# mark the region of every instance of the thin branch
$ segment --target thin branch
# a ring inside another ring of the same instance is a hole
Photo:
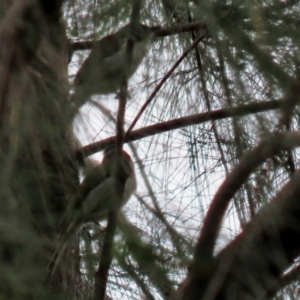
[[[300,177],[300,172],[298,169],[291,178],[269,203],[262,208],[252,221],[248,223],[244,231],[237,236],[226,248],[221,251],[217,258],[220,264],[226,264],[226,262],[233,252],[236,254],[220,293],[224,293],[224,288],[229,290],[234,286],[237,292],[236,296],[239,300],[242,294],[246,298],[245,291],[247,290],[249,294],[255,295],[255,290],[260,290],[260,296],[255,299],[265,299],[269,291],[275,291],[280,289],[279,285],[283,284],[282,288],[292,282],[299,274],[299,269],[296,269],[286,277],[282,273],[289,268],[295,258],[299,256],[300,244],[299,225],[300,207],[299,203],[300,187],[299,183]],[[299,134],[290,134],[286,135],[287,146],[284,150],[292,148],[293,145],[299,146]],[[251,278],[251,280],[240,280],[243,278]],[[294,137],[296,141],[291,141]]]
[[[149,105],[159,91],[167,80],[183,60],[198,44],[207,34],[207,32],[205,32],[205,33],[199,36],[187,50],[183,52],[183,53],[171,68],[164,76],[160,82],[155,88],[138,113],[126,132],[126,137],[128,136],[145,110]]]
[[[104,300],[105,298],[108,275],[113,256],[113,241],[117,225],[117,210],[111,210],[108,214],[107,226],[106,230],[98,269],[95,275],[95,285],[94,300]],[[127,96],[128,93],[127,88],[127,75],[132,59],[134,45],[134,41],[128,38],[126,48],[126,61],[124,61],[124,72],[121,84],[119,98],[119,104],[117,116],[116,133],[116,141],[115,139],[116,150],[117,168],[114,170],[116,178],[120,178],[121,168],[121,162],[124,140],[124,125]],[[138,22],[139,23],[141,4],[141,0],[134,0],[133,3],[131,18],[132,31]],[[120,201],[124,194],[125,184],[122,180],[116,180],[116,200]]]
[[[204,29],[206,25],[202,22],[193,22],[195,23],[184,24],[167,28],[162,28],[155,26],[151,27],[154,32],[154,37],[157,38],[178,34],[185,32],[188,32],[194,30]],[[98,43],[100,41],[85,41],[83,42],[77,42],[71,43],[70,47],[70,51],[71,55],[74,51],[84,50],[88,50],[92,49],[94,45]]]
[[[249,175],[262,163],[268,158],[278,154],[280,151],[289,149],[300,146],[300,132],[286,132],[284,133],[277,133],[261,142],[257,147],[246,154],[244,156],[240,162],[231,172],[227,177],[217,192],[211,204],[205,219],[195,251],[195,259],[194,263],[196,268],[198,260],[202,257],[212,258],[214,248],[225,212],[231,199],[237,191],[246,181]]]
[[[299,182],[300,178],[300,171],[298,170],[291,179],[257,214],[247,225],[243,231],[228,245],[221,251],[213,261],[213,266],[209,272],[205,269],[201,268],[200,264],[191,266],[190,272],[177,293],[182,292],[186,300],[203,299],[207,300],[222,299],[228,297],[228,291],[234,289],[236,299],[244,299],[251,295],[250,299],[265,299],[266,293],[277,287],[281,276],[299,254],[300,246],[300,235],[299,226],[300,206],[299,202],[300,188]],[[300,145],[300,132],[278,134],[264,141],[253,151],[247,153],[241,163],[236,167],[223,184],[217,194],[218,196],[222,189],[225,203],[231,193],[230,188],[236,189],[236,184],[231,183],[238,180],[238,176],[246,177],[247,173],[266,158],[276,154],[281,150],[286,150]]]
[[[125,138],[124,143],[130,142],[161,133],[166,132],[188,126],[195,125],[207,122],[214,120],[219,120],[233,117],[250,115],[251,114],[277,109],[280,109],[284,103],[284,100],[273,100],[261,102],[248,104],[233,108],[226,108],[209,112],[201,113],[179,118],[174,119],[164,122],[144,127],[140,129],[133,131],[127,136]],[[92,143],[80,149],[75,152],[75,157],[78,161],[84,157],[89,156],[103,150],[106,146],[114,142],[116,137],[114,136],[98,142]]]
[[[105,234],[102,248],[101,253],[98,269],[95,274],[94,300],[103,300],[105,299],[108,276],[109,271],[113,256],[112,253],[113,244],[113,240],[117,225],[117,221],[116,212],[110,211],[108,214],[108,220]]]

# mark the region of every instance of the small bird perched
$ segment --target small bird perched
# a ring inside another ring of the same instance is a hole
[[[109,211],[112,210],[118,211],[129,199],[136,189],[136,178],[133,163],[129,154],[123,150],[121,158],[116,157],[116,152],[114,148],[107,148],[104,152],[104,157],[101,164],[96,166],[87,174],[73,198],[69,208],[65,217],[68,224],[67,232],[75,232],[79,230],[81,226],[88,222],[94,222],[106,219]],[[123,193],[120,200],[120,196],[116,190],[118,184],[124,187]]]
[[[114,93],[120,88],[121,82],[127,71],[126,78],[128,79],[132,76],[142,61],[148,49],[148,47],[154,32],[161,27],[149,27],[145,25],[140,25],[133,30],[130,24],[128,24],[115,33],[108,35],[95,44],[86,60],[85,60],[74,79],[74,85],[75,91],[71,99],[71,100],[77,109],[86,102],[90,96],[97,94],[105,94]],[[126,44],[128,39],[131,39],[134,43],[132,52],[132,56],[129,67],[127,66],[128,60],[126,49]]]
[[[102,163],[91,170],[80,185],[77,192],[72,199],[65,216],[62,221],[62,231],[60,244],[49,265],[50,277],[55,270],[62,254],[63,254],[67,242],[71,236],[80,230],[83,225],[89,222],[96,222],[101,221],[107,218],[109,211],[119,211],[124,206],[136,189],[136,178],[133,163],[130,156],[126,151],[122,151],[122,157],[116,157],[116,152],[114,148],[107,148],[104,152],[104,157]]]

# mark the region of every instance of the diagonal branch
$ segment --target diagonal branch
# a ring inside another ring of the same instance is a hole
[[[213,262],[209,271],[201,266],[200,249],[208,254],[208,249],[204,244],[203,233],[195,251],[195,259],[193,264],[190,268],[188,276],[178,290],[177,294],[187,295],[186,300],[203,299],[207,300],[220,299],[229,299],[232,292],[234,290],[235,299],[261,299],[265,299],[268,293],[279,289],[283,279],[282,274],[299,255],[300,247],[300,206],[299,202],[300,192],[300,172],[299,169],[270,202],[264,206],[239,235],[214,258],[212,259],[202,257],[202,262],[208,261]],[[280,151],[300,146],[300,133],[290,133],[278,134],[262,142],[258,147],[246,154],[241,162],[229,175],[217,193],[205,220],[202,234],[205,226],[208,234],[207,221],[214,213],[216,218],[220,217],[220,213],[239,186],[241,186],[249,174],[262,162]],[[216,227],[210,231],[212,237],[217,230],[219,219],[212,225]],[[216,210],[212,210],[212,206],[216,209],[216,198],[220,207]],[[206,242],[211,243],[211,237],[208,236]],[[289,282],[295,277],[285,278]]]
[[[203,226],[195,251],[195,267],[197,264],[197,260],[201,257],[205,257],[212,258],[214,248],[225,212],[231,199],[239,188],[243,185],[251,173],[263,162],[268,158],[278,154],[280,151],[289,149],[300,146],[300,132],[289,132],[287,133],[277,133],[261,142],[255,149],[250,151],[245,155],[237,166],[230,173],[217,192],[211,204],[205,219]]]
[[[125,138],[124,142],[126,143],[130,142],[154,135],[189,126],[203,123],[215,120],[219,120],[233,117],[242,116],[246,116],[248,115],[281,108],[284,104],[284,100],[272,100],[270,101],[262,101],[257,103],[253,103],[233,108],[226,108],[209,112],[201,113],[188,116],[180,118],[173,119],[168,121],[144,127],[140,129],[133,131]],[[116,137],[114,136],[98,142],[92,143],[80,149],[75,152],[75,158],[79,160],[83,158],[91,155],[103,150],[106,146],[114,142]]]
[[[171,68],[164,76],[146,101],[143,105],[133,121],[129,127],[126,133],[126,137],[128,136],[134,127],[145,110],[150,104],[156,95],[162,87],[167,80],[172,74],[179,65],[184,59],[198,44],[207,34],[207,32],[205,32],[205,33],[199,36],[193,43],[179,58]]]
[[[157,38],[164,37],[194,30],[204,29],[206,25],[202,22],[193,22],[195,23],[181,24],[176,26],[165,28],[160,28],[156,26],[152,26],[154,32],[155,30],[154,36]],[[70,48],[70,54],[71,54],[75,51],[86,50],[90,50],[93,46],[99,42],[97,41],[86,41],[82,42],[77,42],[71,43]]]

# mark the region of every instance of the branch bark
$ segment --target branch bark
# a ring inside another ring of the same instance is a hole
[[[154,135],[161,133],[170,131],[176,129],[182,128],[188,126],[199,124],[211,121],[220,120],[240,116],[245,116],[257,113],[271,110],[280,109],[284,104],[284,100],[273,100],[269,101],[262,101],[257,103],[253,103],[233,108],[226,108],[209,112],[201,113],[179,118],[174,119],[164,122],[144,127],[140,129],[132,131],[125,139],[124,142],[126,143],[138,140]],[[103,150],[106,146],[114,142],[116,137],[114,136],[104,140],[90,144],[78,150],[74,154],[77,160],[81,160],[85,157],[89,156]]]
[[[286,269],[299,254],[300,248],[300,206],[299,200],[300,192],[300,171],[296,172],[292,178],[269,204],[265,205],[240,235],[215,258],[212,255],[223,217],[230,201],[235,193],[245,182],[250,174],[263,162],[281,151],[300,146],[300,132],[290,132],[288,133],[276,133],[271,137],[261,142],[259,146],[245,155],[239,164],[235,167],[222,184],[212,202],[206,217],[195,251],[194,260],[190,267],[188,276],[178,292],[184,299],[193,300],[203,296],[205,300],[222,299],[256,299],[263,296],[270,290],[274,289],[274,286],[278,286],[279,278]]]

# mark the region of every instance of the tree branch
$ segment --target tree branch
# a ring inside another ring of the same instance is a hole
[[[237,166],[231,171],[217,192],[211,204],[205,219],[203,226],[195,251],[195,258],[203,256],[212,258],[215,244],[222,221],[229,203],[231,199],[236,192],[245,182],[251,173],[262,163],[268,158],[272,157],[280,152],[280,151],[289,149],[300,146],[300,132],[286,132],[284,133],[277,133],[261,142],[256,148],[246,153]]]
[[[233,117],[242,116],[246,116],[251,114],[258,113],[270,110],[279,109],[284,105],[284,100],[273,100],[261,102],[248,104],[233,108],[226,108],[209,112],[201,113],[179,118],[174,119],[164,122],[144,127],[140,129],[133,131],[125,138],[124,142],[126,143],[138,140],[154,135],[161,133],[166,132],[188,126],[195,125],[215,120],[219,120]],[[114,142],[116,137],[114,136],[98,142],[92,143],[80,149],[75,152],[75,158],[78,160],[96,153],[103,150],[106,146]]]
[[[199,284],[199,280],[207,280],[215,271],[213,252],[223,218],[229,203],[235,193],[245,182],[250,174],[263,162],[268,158],[277,154],[281,151],[300,146],[300,132],[286,132],[284,133],[277,133],[261,142],[254,150],[249,151],[227,177],[217,192],[211,204],[207,214],[195,249],[194,260],[189,269],[189,282],[185,287],[184,291],[189,291],[193,290],[195,294],[191,293],[190,299],[195,299],[195,295],[199,296],[196,286]],[[296,196],[300,191],[296,184],[296,178],[300,177],[299,171],[293,177],[289,184],[285,186],[272,202],[260,211],[259,216],[255,218],[248,226],[242,234],[240,238],[249,239],[254,238],[253,233],[250,235],[248,231],[254,230],[257,235],[257,226],[252,225],[257,224],[258,220],[264,220],[263,225],[266,231],[269,228],[264,225],[267,222],[273,222],[275,217],[276,222],[281,213],[279,226],[289,226],[286,224],[282,224],[284,217],[300,214],[295,208],[299,209],[293,201],[298,198]],[[239,237],[223,252],[228,253],[226,259],[223,260],[223,264],[231,260],[232,253],[241,255],[239,251],[235,251],[235,247],[240,247]],[[260,232],[262,241],[260,242],[272,242],[268,237],[265,241],[265,235]],[[245,255],[243,259],[249,260],[249,256]],[[208,270],[209,274],[206,273],[208,264],[211,266]],[[256,261],[257,269],[260,264]],[[277,230],[272,229],[277,235]],[[278,210],[278,204],[282,206]],[[253,248],[254,246],[250,244],[248,246]],[[291,238],[294,242],[295,237]],[[251,257],[256,255],[252,253]],[[297,244],[293,242],[293,246]],[[220,257],[224,258],[224,254]],[[291,205],[296,207],[291,208]],[[289,220],[288,217],[285,221]],[[263,266],[265,265],[260,261]]]
[[[164,76],[144,104],[129,127],[126,133],[126,136],[128,136],[145,110],[147,108],[163,85],[175,70],[184,59],[198,44],[206,35],[206,31],[205,33],[199,36],[193,43],[179,58],[171,68]]]
[[[206,27],[205,26],[204,22],[193,22],[195,23],[184,24],[167,28],[162,28],[155,26],[151,27],[154,32],[154,37],[158,38],[172,35],[195,30],[203,29]],[[86,50],[90,50],[93,46],[99,42],[100,41],[85,41],[81,42],[77,42],[71,43],[70,48],[70,54],[71,54],[75,51]]]

